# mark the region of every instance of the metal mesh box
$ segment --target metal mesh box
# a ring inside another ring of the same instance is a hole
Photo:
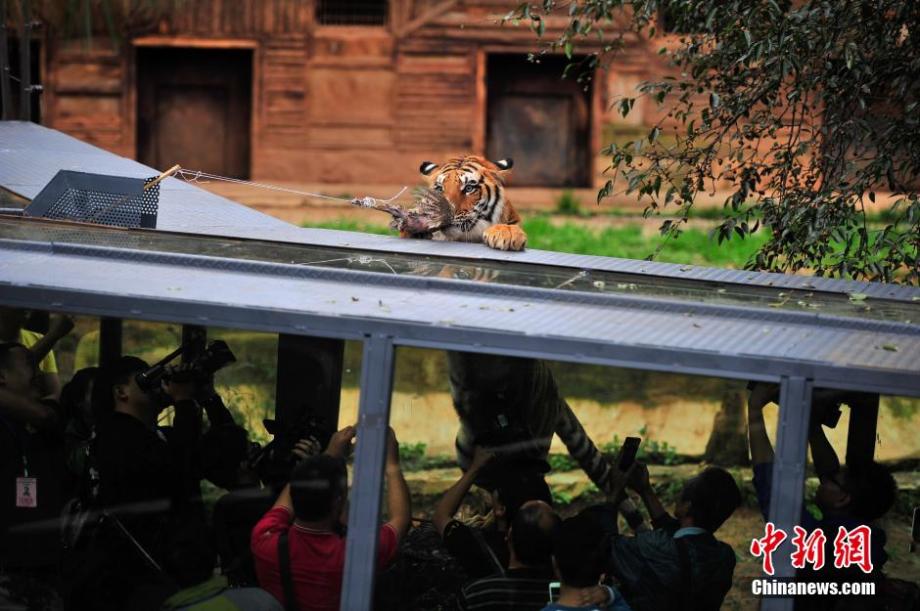
[[[157,178],[141,179],[95,174],[65,170],[60,170],[23,212],[28,216],[86,222],[132,228],[156,228],[160,185],[156,184],[144,191],[144,186]]]

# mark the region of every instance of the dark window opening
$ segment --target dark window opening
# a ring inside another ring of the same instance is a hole
[[[317,7],[317,22],[321,25],[340,25],[379,26],[386,25],[388,12],[388,0],[319,0]]]
[[[165,48],[155,47],[137,49],[138,99],[138,160],[147,165],[158,168],[167,168],[177,163],[186,168],[239,178],[248,178],[250,171],[250,141],[252,82],[252,51],[244,49],[221,49]]]
[[[570,77],[562,78],[569,60],[563,56],[543,56],[538,63],[528,61],[526,55],[498,54],[489,56],[487,67],[487,156],[492,159],[513,158],[512,184],[516,186],[551,187],[585,187],[590,185],[592,156],[590,149],[591,104],[591,83],[578,82],[575,71]]]

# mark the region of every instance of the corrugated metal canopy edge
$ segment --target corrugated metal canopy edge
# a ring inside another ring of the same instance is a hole
[[[392,335],[397,344],[480,350],[748,379],[774,379],[786,375],[805,375],[828,387],[874,389],[891,394],[920,395],[920,336],[915,325],[882,321],[863,321],[812,314],[645,300],[618,296],[592,296],[509,286],[493,291],[456,290],[471,283],[408,277],[388,284],[380,274],[350,270],[328,270],[266,262],[231,262],[215,257],[138,252],[129,250],[0,240],[0,283],[5,303],[94,314],[355,338],[374,333]]]

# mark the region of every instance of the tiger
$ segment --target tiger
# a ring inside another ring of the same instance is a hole
[[[505,455],[545,461],[549,453],[553,435],[558,435],[570,455],[596,486],[607,495],[613,492],[619,483],[618,472],[590,437],[567,402],[561,395],[551,370],[545,361],[526,358],[447,351],[450,395],[461,424],[454,443],[458,465],[465,471],[470,465],[476,445],[495,446]],[[648,529],[631,500],[627,499],[619,506],[636,532]],[[490,487],[490,482],[481,482],[486,488]]]
[[[507,158],[493,162],[483,157],[471,154],[451,159],[440,165],[430,161],[421,162],[419,169],[421,174],[426,177],[430,189],[443,194],[453,209],[454,216],[451,225],[434,233],[432,239],[454,241],[481,242],[494,249],[509,251],[522,251],[526,245],[527,237],[520,225],[521,219],[505,195],[505,180],[513,166],[513,159]]]
[[[574,460],[602,492],[611,493],[618,485],[618,473],[589,436],[569,405],[561,395],[548,364],[542,360],[447,351],[450,394],[461,425],[454,442],[458,464],[465,471],[470,465],[475,445],[501,446],[503,454],[544,461],[548,456],[553,436],[557,434]],[[453,218],[449,225],[433,234],[431,238],[452,241],[479,241],[496,250],[524,250],[528,238],[520,226],[521,219],[504,193],[505,180],[513,165],[513,160],[508,158],[493,162],[475,154],[451,159],[441,165],[428,161],[422,162],[418,170],[427,178],[430,189],[443,195],[452,208]],[[632,502],[628,499],[619,506],[624,515],[633,517],[630,523],[636,531],[646,529]],[[411,237],[402,231],[401,237]]]

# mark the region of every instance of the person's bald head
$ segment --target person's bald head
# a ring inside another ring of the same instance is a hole
[[[561,521],[550,505],[543,501],[533,500],[523,504],[515,516],[509,531],[509,539],[511,550],[518,562],[527,566],[541,566],[550,565],[553,546],[553,539]]]

